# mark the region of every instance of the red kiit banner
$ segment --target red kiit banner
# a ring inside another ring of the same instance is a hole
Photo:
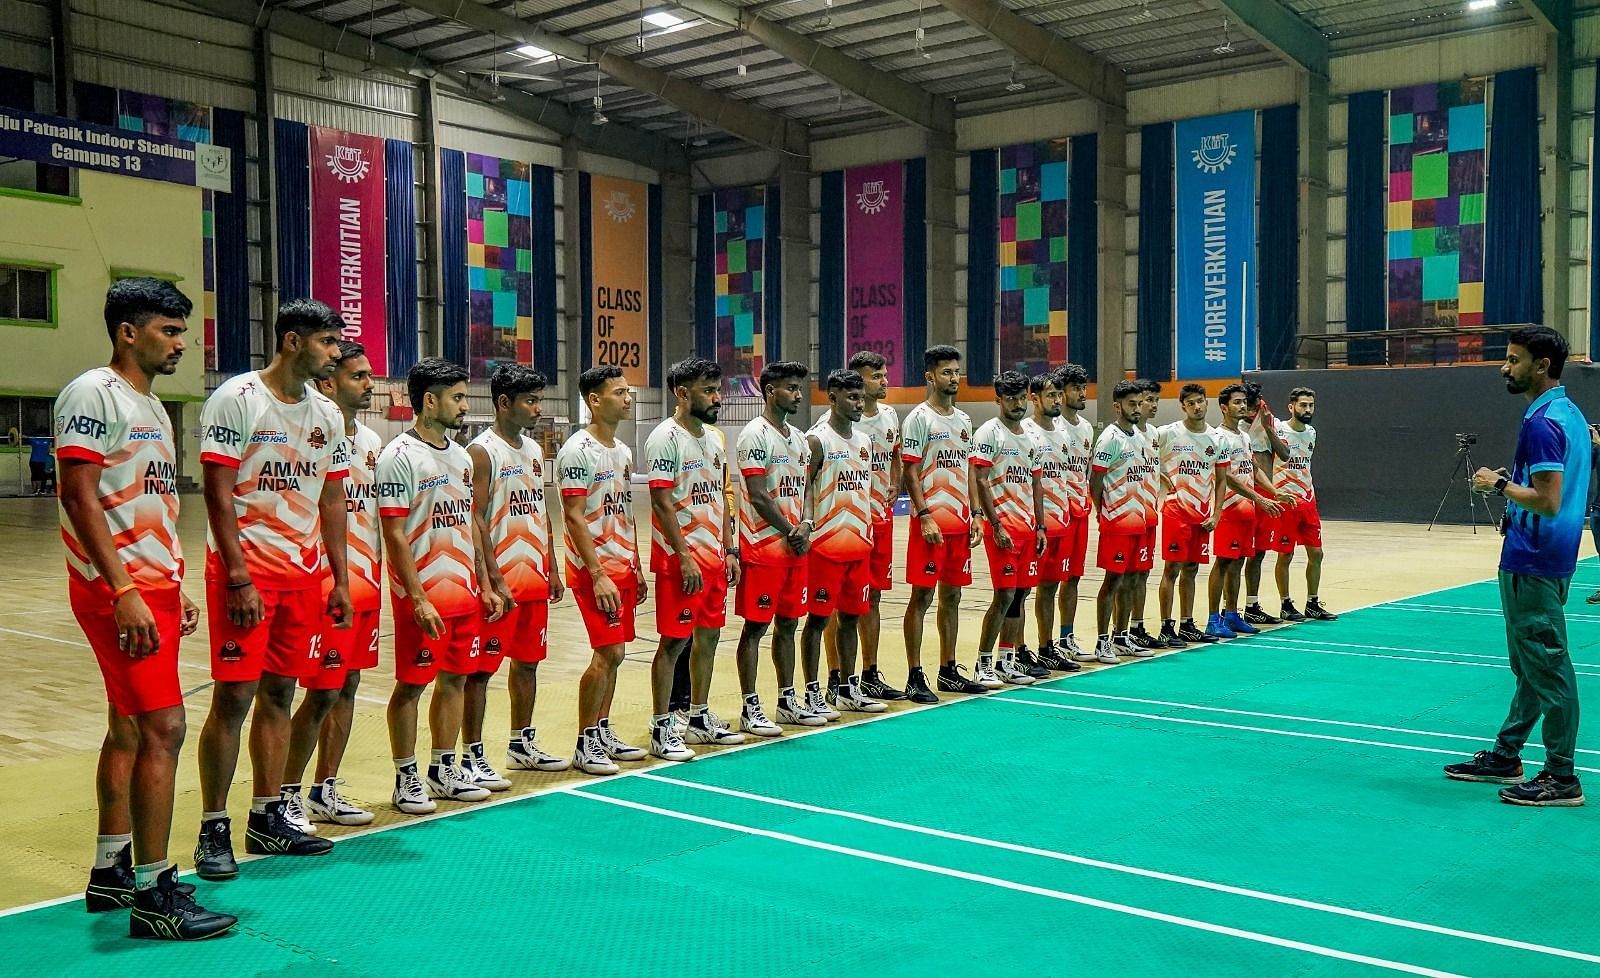
[[[845,170],[845,233],[847,322],[845,359],[862,350],[877,352],[887,359],[890,386],[907,384],[901,344],[904,331],[903,306],[904,220],[903,165],[899,161]]]
[[[346,319],[345,338],[362,343],[372,364],[387,364],[385,297],[385,180],[384,147],[381,138],[310,126],[311,206],[310,220],[312,297],[326,303]]]

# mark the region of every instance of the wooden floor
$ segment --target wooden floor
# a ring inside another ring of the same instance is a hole
[[[0,664],[8,683],[5,709],[0,711],[0,789],[7,799],[6,846],[0,858],[0,906],[14,906],[81,890],[94,833],[93,771],[104,724],[104,694],[98,671],[67,606],[64,568],[54,499],[0,500]],[[1388,524],[1329,522],[1325,527],[1327,556],[1321,592],[1326,605],[1342,610],[1493,576],[1500,538],[1485,530]],[[346,793],[378,811],[380,822],[404,819],[387,805],[393,778],[382,713],[393,675],[386,607],[382,664],[366,678],[345,765]],[[549,659],[541,669],[541,692],[535,719],[543,746],[555,753],[568,753],[574,740],[576,680],[588,663],[589,648],[577,611],[570,601],[551,609]],[[187,869],[200,810],[193,744],[209,705],[208,648],[203,624],[201,632],[185,643],[181,661],[191,732],[180,767],[173,856]],[[624,737],[643,742],[649,715],[648,667],[655,643],[652,602],[641,609],[639,633],[622,671],[612,717]],[[737,717],[738,696],[732,660],[739,622],[731,617],[722,641],[711,706],[725,718]],[[198,495],[185,497],[180,532],[192,572],[188,592],[200,598],[204,540],[203,506]],[[900,623],[908,591],[903,585],[884,599],[883,664],[893,681],[904,677]],[[959,658],[970,664],[977,644],[976,620],[990,597],[981,549],[975,555],[975,585],[966,590]],[[486,734],[493,758],[502,758],[508,715],[503,672],[492,685]],[[517,774],[515,792],[537,791],[578,775]],[[1100,575],[1091,568],[1078,618],[1080,632],[1092,633],[1093,597]],[[231,799],[237,818],[247,808],[249,768],[245,759]],[[770,705],[775,692],[765,655],[760,690]],[[930,620],[924,661],[937,661]],[[1305,594],[1298,563],[1292,585],[1298,600]],[[1497,629],[1488,629],[1486,651],[1502,643]],[[1263,591],[1275,603],[1269,560]],[[1153,580],[1147,620],[1158,618]],[[896,542],[905,539],[902,519]],[[639,517],[649,520],[641,500]]]

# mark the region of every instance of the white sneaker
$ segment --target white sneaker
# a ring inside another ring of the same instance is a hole
[[[703,714],[691,715],[686,729],[680,736],[687,744],[704,744],[718,746],[730,746],[745,743],[745,736],[730,729],[713,713],[709,709]]]
[[[1019,668],[1013,658],[1001,658],[995,665],[995,674],[1002,682],[1020,686],[1027,686],[1035,683],[1035,678]]]
[[[1123,634],[1114,639],[1118,655],[1142,658],[1152,657],[1156,654],[1154,650],[1145,646],[1130,635]]]
[[[782,729],[765,715],[759,701],[752,700],[746,702],[741,712],[740,723],[740,730],[761,737],[768,738],[782,736]]]
[[[801,699],[780,696],[776,711],[776,718],[778,723],[784,725],[798,725],[814,727],[826,725],[827,721],[824,717],[808,710]]]
[[[619,772],[618,766],[609,759],[598,737],[590,737],[586,735],[580,735],[572,762],[572,767],[580,772],[592,775],[613,775]]]
[[[543,751],[537,744],[535,738],[535,727],[522,728],[519,738],[508,747],[507,758],[508,767],[513,770],[529,770],[545,772],[558,772],[567,770],[572,762],[568,759],[551,755]]]
[[[861,692],[858,677],[852,676],[838,688],[835,703],[838,709],[844,711],[876,714],[885,712],[887,707],[886,703],[867,697]]]
[[[669,722],[675,733],[682,739],[688,726],[690,717],[687,711],[681,710],[671,710],[669,716]]]
[[[1097,640],[1093,657],[1093,660],[1103,664],[1118,664],[1118,651],[1112,639]]]
[[[283,801],[282,812],[285,820],[290,826],[303,833],[315,835],[317,830],[311,823],[306,811],[300,791],[281,791],[280,796]]]
[[[1096,653],[1092,650],[1086,650],[1078,645],[1073,635],[1069,635],[1064,641],[1058,641],[1058,647],[1075,661],[1084,662],[1092,662],[1097,660]]]
[[[429,798],[414,765],[396,773],[396,783],[393,795],[393,804],[396,809],[405,814],[414,815],[429,814],[436,810],[436,803]]]
[[[671,761],[683,762],[695,760],[695,752],[686,747],[683,741],[673,729],[670,720],[666,723],[655,726],[651,729],[649,755]]]
[[[645,759],[648,755],[647,751],[622,741],[615,732],[609,723],[604,723],[599,726],[599,740],[604,751],[612,760],[633,762]]]
[[[821,716],[828,722],[835,722],[841,719],[842,715],[835,709],[828,704],[818,684],[808,683],[804,696],[806,709],[811,712]]]
[[[1004,684],[1000,677],[996,674],[992,656],[983,655],[979,657],[974,667],[972,680],[987,689],[1001,689]]]
[[[438,764],[429,764],[424,780],[424,786],[427,793],[432,798],[466,802],[477,802],[487,799],[490,795],[489,789],[472,783],[466,773],[456,766],[454,753],[446,753]]]
[[[363,809],[343,798],[337,789],[339,779],[330,778],[312,787],[305,801],[305,807],[314,821],[353,826],[370,824],[374,819],[374,813]]]
[[[496,792],[507,790],[512,786],[511,782],[496,771],[483,755],[481,744],[476,750],[468,752],[460,768],[469,783]]]

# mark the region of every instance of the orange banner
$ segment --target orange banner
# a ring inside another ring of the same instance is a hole
[[[592,290],[591,366],[621,366],[629,383],[640,387],[648,383],[648,231],[647,186],[642,183],[594,174],[590,178],[590,202]]]

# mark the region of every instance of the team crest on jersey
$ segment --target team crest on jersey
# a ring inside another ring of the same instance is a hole
[[[1204,453],[1208,458],[1214,456],[1216,452],[1216,447],[1208,445],[1205,449]]]
[[[937,566],[935,562],[930,560],[925,564],[925,573],[930,575],[937,574]]]
[[[308,438],[308,442],[312,448],[320,450],[327,445],[327,439],[323,430],[320,426],[316,426],[312,430]]]
[[[434,656],[429,648],[425,647],[419,649],[414,659],[415,666],[427,666],[433,664],[434,660]]]
[[[243,656],[242,651],[236,641],[229,640],[224,643],[220,652],[220,658],[226,662],[237,662],[241,660]]]
[[[470,468],[465,468],[463,471],[463,483],[469,485],[471,484],[472,478],[472,473]]]
[[[377,459],[376,453],[369,451],[366,455],[366,468],[375,470]]]
[[[678,621],[681,623],[688,623],[692,622],[693,616],[692,610],[688,608],[683,608],[678,615]]]
[[[964,429],[959,432],[960,438],[963,442],[968,442],[971,438],[971,433]]]
[[[615,626],[619,625],[621,620],[620,611],[612,611],[607,613],[607,622],[608,626]]]
[[[337,649],[329,649],[323,660],[323,668],[331,670],[336,670],[343,667],[343,661]]]
[[[773,605],[772,597],[768,594],[763,594],[758,597],[757,606],[760,609],[770,609]]]
[[[538,459],[532,457],[529,461],[529,465],[531,469],[531,474],[536,477],[542,477],[542,466]]]
[[[485,643],[485,651],[491,654],[498,654],[501,649],[501,641],[498,637],[488,639]]]
[[[831,599],[828,590],[825,588],[818,588],[815,594],[815,598],[819,602],[825,603]]]
[[[1015,565],[1008,563],[1004,565],[1002,572],[1003,576],[1012,576],[1015,572]]]
[[[631,483],[631,464],[625,464],[622,473],[623,482]]]
[[[867,448],[862,448],[859,453],[859,459],[863,462],[870,462],[870,455]]]

